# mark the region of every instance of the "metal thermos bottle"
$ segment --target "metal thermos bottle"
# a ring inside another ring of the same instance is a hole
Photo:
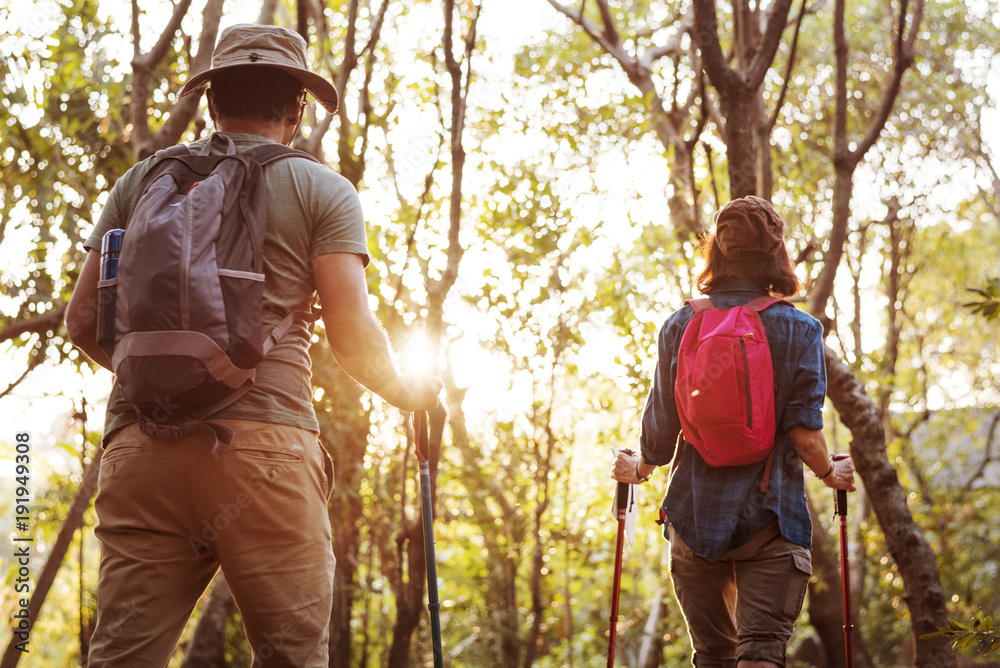
[[[113,229],[105,234],[102,241],[101,260],[101,280],[108,280],[117,277],[117,270],[122,244],[124,233],[124,229]]]
[[[98,286],[99,303],[98,308],[98,343],[108,356],[112,357],[115,340],[116,301],[117,293],[117,281],[111,281],[117,278],[119,260],[125,230],[115,229],[106,233],[102,240],[100,275],[100,280]]]

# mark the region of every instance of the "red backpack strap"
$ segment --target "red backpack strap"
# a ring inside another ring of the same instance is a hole
[[[749,308],[757,312],[760,312],[777,303],[784,303],[791,306],[790,302],[778,297],[762,296],[751,301],[744,305],[745,308]]]
[[[766,495],[769,489],[769,481],[773,462],[775,449],[772,449],[767,459],[761,484],[761,492]]]
[[[695,314],[715,308],[710,299],[705,298],[703,299],[692,299],[687,301],[686,303],[691,306],[695,313]]]

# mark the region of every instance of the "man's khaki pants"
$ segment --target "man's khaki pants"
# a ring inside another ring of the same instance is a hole
[[[232,444],[215,447],[213,437],[199,433],[178,442],[150,438],[132,424],[111,437],[102,460],[96,509],[99,521],[96,532],[102,546],[98,593],[98,613],[88,661],[90,667],[166,667],[191,612],[220,566],[238,607],[254,656],[254,666],[297,667],[327,666],[334,565],[327,501],[332,487],[332,464],[313,433],[292,427],[245,420],[213,420],[236,432]]]

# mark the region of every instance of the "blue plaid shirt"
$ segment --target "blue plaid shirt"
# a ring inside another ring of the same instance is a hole
[[[776,304],[761,313],[773,361],[775,376],[776,449],[767,494],[760,489],[766,461],[745,466],[710,467],[690,444],[678,438],[681,428],[674,396],[678,351],[684,329],[695,313],[688,304],[670,316],[659,332],[657,367],[642,419],[640,447],[643,460],[648,464],[673,465],[662,510],[685,544],[701,557],[715,559],[744,544],[753,534],[777,518],[782,536],[807,549],[811,543],[811,523],[805,495],[802,462],[793,448],[788,432],[797,427],[820,431],[826,384],[822,326],[815,318],[788,305]],[[750,280],[730,279],[712,291],[711,300],[718,309],[745,304],[764,294]]]

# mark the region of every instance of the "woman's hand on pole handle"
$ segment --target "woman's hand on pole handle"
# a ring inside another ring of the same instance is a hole
[[[824,484],[829,488],[851,492],[855,492],[854,479],[854,468],[853,463],[849,455],[838,454],[831,456],[831,461],[833,468],[829,476],[823,479]]]
[[[618,482],[630,484],[641,484],[648,480],[648,477],[656,467],[648,465],[642,462],[640,456],[631,452],[630,450],[619,450],[612,468],[611,477]],[[647,476],[644,478],[639,476],[641,475]]]

